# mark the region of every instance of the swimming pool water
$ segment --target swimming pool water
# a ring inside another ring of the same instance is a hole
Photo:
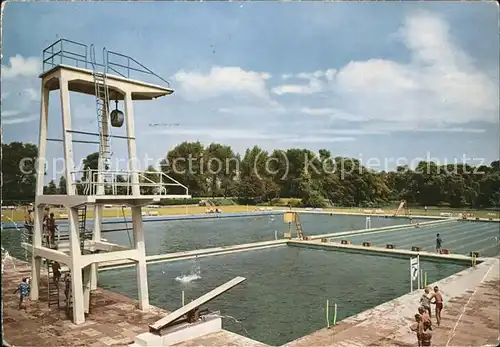
[[[246,281],[205,306],[220,311],[222,315],[231,316],[243,323],[237,324],[227,318],[222,320],[224,328],[271,345],[281,345],[326,326],[325,305],[327,299],[338,305],[338,321],[409,292],[409,260],[331,251],[315,250],[284,246],[277,248],[204,258],[198,260],[148,265],[150,303],[173,311],[181,306],[181,291],[185,292],[187,302],[200,296],[236,276],[247,277]],[[135,268],[99,272],[99,286],[136,298]],[[428,284],[463,270],[465,266],[422,261],[421,266],[428,274]]]
[[[355,244],[362,244],[362,242],[370,242],[375,246],[385,247],[387,243],[392,243],[397,248],[410,250],[412,246],[422,247],[426,251],[435,252],[436,234],[439,233],[443,242],[442,247],[450,249],[452,253],[468,255],[471,252],[477,252],[483,257],[492,257],[497,256],[500,252],[500,223],[486,222],[451,221],[418,228],[411,227],[402,230],[374,232],[346,237],[336,237],[332,240],[338,242],[342,239],[349,239]]]
[[[275,239],[275,231],[277,231],[279,239],[283,237],[283,233],[288,231],[288,224],[283,223],[283,215],[224,218],[216,218],[192,220],[176,220],[147,222],[143,223],[145,233],[146,251],[147,255],[153,255],[192,250],[270,240]],[[365,216],[300,214],[300,217],[305,235],[313,235],[363,229],[365,228],[366,220]],[[122,223],[104,224],[102,237],[110,242],[130,247],[132,238],[132,231],[118,231],[106,232],[106,230],[124,228],[131,228],[131,223]],[[24,251],[20,248],[21,238],[21,233],[14,229],[9,229],[2,232],[2,241],[3,247],[9,250],[14,256],[21,256]],[[408,224],[408,218],[387,218],[375,216],[370,219],[372,228],[394,225]],[[67,225],[60,224],[61,233],[67,232]]]

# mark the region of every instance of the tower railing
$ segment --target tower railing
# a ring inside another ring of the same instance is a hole
[[[125,78],[133,78],[132,75],[134,72],[153,77],[170,87],[170,83],[166,80],[130,56],[115,52],[103,49],[103,55],[102,62],[92,61],[92,52],[86,44],[66,39],[60,39],[47,47],[43,51],[43,73],[59,65],[67,65],[86,69],[92,67],[92,63],[97,67],[102,68],[104,73],[113,73]]]
[[[157,195],[161,196],[174,195],[186,195],[188,198],[188,188],[170,176],[162,172],[150,171],[107,170],[109,171],[87,170],[89,169],[72,172],[75,189],[78,195],[92,195],[99,196],[122,195],[133,196],[133,186],[139,186],[140,190],[142,196],[149,195]],[[169,194],[169,187],[179,187],[179,192],[175,194]],[[139,177],[139,182],[132,182],[132,176],[135,174]],[[77,177],[86,178],[78,182]],[[103,179],[99,181],[99,174]],[[101,187],[105,189],[97,189]],[[98,193],[100,191],[105,193]]]

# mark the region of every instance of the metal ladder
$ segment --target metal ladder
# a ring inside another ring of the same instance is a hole
[[[59,284],[55,282],[53,274],[52,263],[53,265],[54,261],[49,259],[46,259],[47,268],[48,276],[48,303],[49,309],[53,306],[57,305],[58,311],[60,308],[60,297]]]
[[[300,221],[299,214],[297,213],[295,213],[295,221],[297,237],[302,240],[304,238],[302,226]]]
[[[71,317],[73,308],[73,298],[71,281],[71,277],[69,275],[67,278],[66,276],[64,280],[65,284],[65,296],[66,294],[65,303],[65,310],[68,317]]]
[[[84,254],[85,239],[86,240],[91,238],[91,236],[88,236],[92,234],[86,230],[86,223],[87,205],[84,205],[78,209],[79,229],[80,246],[81,254]]]
[[[100,160],[102,160],[104,167],[104,171],[109,170],[111,163],[111,158],[112,154],[111,149],[111,144],[109,114],[109,89],[107,85],[105,47],[103,50],[103,55],[104,71],[100,73],[97,69],[97,65],[95,55],[95,48],[92,44],[91,49],[91,63],[93,67],[93,75],[95,90],[97,122],[100,142],[99,151]],[[103,128],[106,127],[108,131],[108,136],[103,136]]]

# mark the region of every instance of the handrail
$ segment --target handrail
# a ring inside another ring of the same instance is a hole
[[[89,169],[85,170],[72,171],[71,175],[73,178],[72,186],[84,185],[84,195],[89,195],[88,193],[97,191],[96,188],[101,187],[111,186],[113,195],[117,194],[117,187],[132,187],[134,186],[159,188],[160,191],[156,195],[168,195],[166,187],[169,186],[179,187],[184,189],[187,196],[188,194],[188,187],[182,184],[173,178],[161,171],[140,171],[118,170],[101,171],[94,169]],[[87,176],[85,182],[76,182],[76,174],[86,174]],[[106,178],[111,178],[111,182],[98,182],[99,176]],[[133,174],[137,174],[140,182],[131,182],[131,178]],[[159,179],[158,183],[146,176],[147,175],[157,175]],[[118,176],[121,176],[127,181],[123,182],[119,182],[116,180]],[[126,195],[130,195],[128,188]],[[101,195],[92,193],[91,195]]]
[[[107,51],[107,63],[108,69],[110,65],[112,65],[127,68],[128,73],[127,74],[127,78],[130,78],[130,70],[134,70],[135,71],[144,73],[148,73],[158,78],[168,85],[170,88],[170,82],[169,82],[161,77],[145,66],[133,58],[113,51]],[[125,66],[121,64],[110,62],[109,57],[110,53],[112,55],[120,56],[118,57],[126,58],[128,64],[129,65]],[[130,61],[131,61],[143,68],[145,71],[130,67]],[[117,72],[114,68],[113,70]]]
[[[150,75],[155,77],[164,83],[170,88],[170,82],[163,78],[135,59],[129,56],[103,48],[103,52],[102,63],[98,63],[95,54],[95,47],[92,43],[90,47],[82,43],[65,39],[60,39],[48,46],[43,51],[43,72],[47,71],[46,64],[51,68],[63,64],[64,59],[70,59],[78,68],[80,62],[87,68],[89,62],[94,69],[98,67],[104,68],[104,73],[113,72],[125,78],[131,78],[131,72],[137,72]],[[80,53],[71,48],[72,44],[85,52]],[[121,63],[115,58],[122,58],[126,59],[126,63]],[[124,72],[120,72],[119,69],[124,69]],[[59,57],[59,62],[54,61]]]
[[[85,64],[86,69],[88,60],[87,62],[88,49],[87,45],[75,41],[64,39],[60,39],[55,42],[49,46],[44,49],[42,53],[43,57],[43,68],[45,72],[45,65],[47,64],[53,67],[54,66],[59,65],[54,62],[54,58],[59,57],[60,59],[59,64],[63,64],[63,59],[67,58],[75,61],[77,66],[79,61]],[[85,54],[76,53],[70,50],[64,50],[64,43],[75,45],[84,49]],[[59,51],[54,53],[54,48],[59,44]],[[66,53],[78,57],[77,58],[63,54]],[[83,60],[79,58],[85,59]],[[45,56],[50,55],[47,57]]]

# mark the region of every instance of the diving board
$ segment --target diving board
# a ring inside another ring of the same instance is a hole
[[[187,315],[188,317],[194,314],[198,310],[200,306],[216,298],[225,292],[246,280],[246,278],[242,277],[235,277],[235,278],[216,288],[184,306],[169,314],[165,317],[148,326],[151,333],[160,333],[162,329],[166,327],[174,324],[185,316]]]

